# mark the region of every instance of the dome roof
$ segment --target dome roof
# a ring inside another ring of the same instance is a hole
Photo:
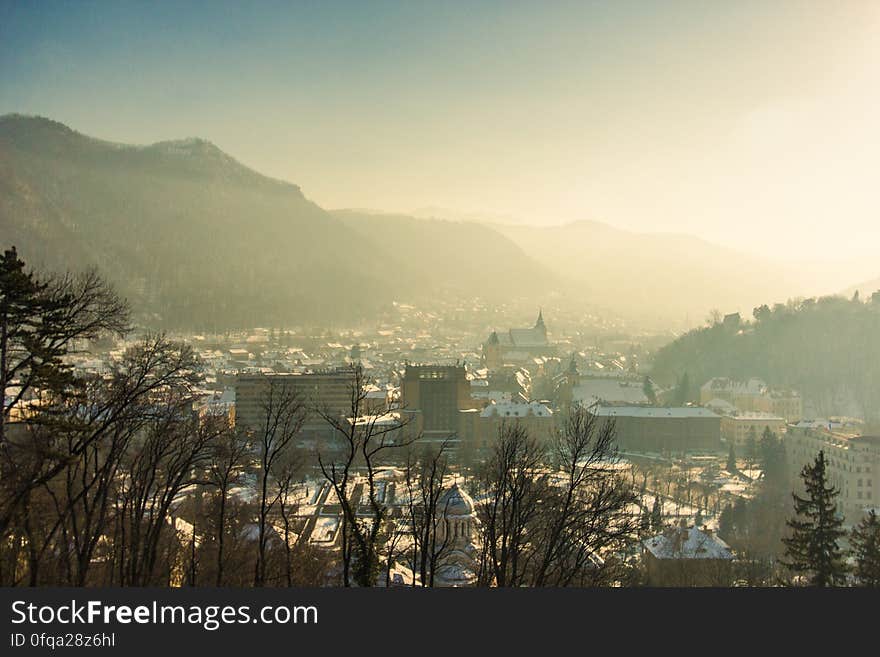
[[[437,570],[437,579],[440,586],[451,587],[470,586],[476,581],[476,575],[473,569],[459,563],[454,563],[441,564]]]
[[[470,516],[474,514],[474,503],[471,497],[463,490],[459,486],[456,482],[442,495],[438,502],[438,511],[442,511],[445,517],[464,516]]]

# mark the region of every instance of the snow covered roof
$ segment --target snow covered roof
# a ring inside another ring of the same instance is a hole
[[[530,347],[547,346],[548,343],[546,334],[537,328],[512,328],[509,330],[510,342],[513,346],[524,347]]]
[[[714,398],[706,403],[705,406],[714,410],[721,412],[732,413],[736,411],[736,407],[731,403],[718,398]]]
[[[728,545],[714,534],[697,526],[689,528],[682,527],[670,528],[658,535],[644,541],[645,548],[657,559],[715,559],[732,560],[734,556]]]
[[[473,500],[456,482],[442,495],[438,502],[438,509],[442,510],[445,517],[466,516],[474,515],[474,504]]]
[[[725,377],[715,377],[706,382],[700,389],[708,391],[721,390],[728,390],[733,392],[751,394],[764,394],[767,390],[767,385],[762,379],[752,378],[747,381],[739,381]]]
[[[749,411],[745,412],[739,411],[732,416],[732,419],[746,421],[771,421],[784,422],[784,418],[767,412],[759,411]]]
[[[644,392],[643,382],[625,381],[610,378],[600,379],[584,379],[572,389],[572,401],[592,403],[597,401],[616,402],[625,402],[631,404],[648,403],[648,398]]]
[[[551,417],[553,414],[552,410],[545,404],[535,401],[527,403],[520,403],[509,401],[502,401],[500,402],[493,402],[488,405],[480,412],[480,416],[486,418],[498,416],[501,417],[526,417],[530,415],[541,417]]]
[[[650,407],[628,406],[601,406],[590,411],[593,415],[604,417],[640,417],[663,418],[715,418],[720,417],[708,409],[699,407]]]

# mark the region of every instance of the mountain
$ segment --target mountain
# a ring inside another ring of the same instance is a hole
[[[493,224],[494,229],[509,238],[531,256],[559,276],[572,282],[584,297],[601,306],[619,309],[642,322],[679,325],[687,315],[691,325],[700,325],[713,308],[725,313],[739,311],[748,314],[766,298],[785,300],[792,296],[802,295],[811,289],[797,267],[777,264],[687,235],[656,233],[638,233],[621,230],[600,222],[580,221],[558,226],[537,227]]]
[[[426,301],[463,295],[482,297],[491,303],[520,299],[539,306],[551,295],[571,307],[628,318],[661,328],[700,325],[711,309],[749,314],[764,299],[784,300],[812,292],[806,279],[815,268],[778,265],[685,235],[632,233],[589,221],[543,227],[473,220],[441,210],[423,210],[420,217],[355,210],[327,211],[308,199],[297,185],[260,175],[204,139],[185,139],[140,146],[113,143],[85,136],[56,121],[8,114],[0,119],[0,246],[16,245],[28,264],[57,271],[95,265],[130,300],[144,323],[163,327],[214,328],[355,320],[372,316],[393,300]]]
[[[496,299],[515,297],[532,297],[537,299],[549,288],[559,287],[562,283],[550,270],[538,264],[511,241],[485,225],[470,222],[439,219],[417,219],[405,215],[367,212],[360,210],[339,210],[331,213],[357,236],[358,242],[381,235],[381,240],[373,240],[373,252],[369,256],[385,262],[395,263],[392,273],[393,280],[428,278],[431,289],[446,294],[465,294]]]
[[[413,217],[428,219],[439,218],[486,224],[501,224],[528,225],[532,222],[521,217],[493,213],[473,212],[466,212],[435,206],[420,207],[410,212]]]
[[[527,295],[554,278],[508,239],[488,228],[474,224],[326,211],[306,198],[297,185],[268,178],[242,165],[205,139],[188,139],[138,146],[100,141],[45,118],[10,115],[0,117],[0,229],[4,247],[14,244],[29,265],[56,270],[96,266],[132,303],[145,322],[156,325],[216,328],[294,323],[366,317],[394,299],[430,299],[441,293],[474,292],[501,298],[515,290]]]

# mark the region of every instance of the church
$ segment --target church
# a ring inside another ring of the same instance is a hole
[[[456,482],[444,493],[438,502],[438,508],[443,510],[443,520],[437,528],[437,543],[446,546],[443,551],[435,580],[436,585],[442,587],[463,587],[472,586],[476,583],[478,566],[477,531],[479,524],[477,517],[474,501]]]
[[[506,332],[499,333],[494,330],[483,345],[483,365],[490,370],[498,370],[506,364],[521,364],[538,357],[553,356],[557,355],[557,348],[548,341],[547,331],[541,310],[533,327],[525,328],[511,328]]]

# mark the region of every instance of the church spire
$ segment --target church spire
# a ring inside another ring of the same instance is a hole
[[[535,326],[535,328],[546,332],[546,328],[544,322],[542,308],[539,308],[539,314]]]

